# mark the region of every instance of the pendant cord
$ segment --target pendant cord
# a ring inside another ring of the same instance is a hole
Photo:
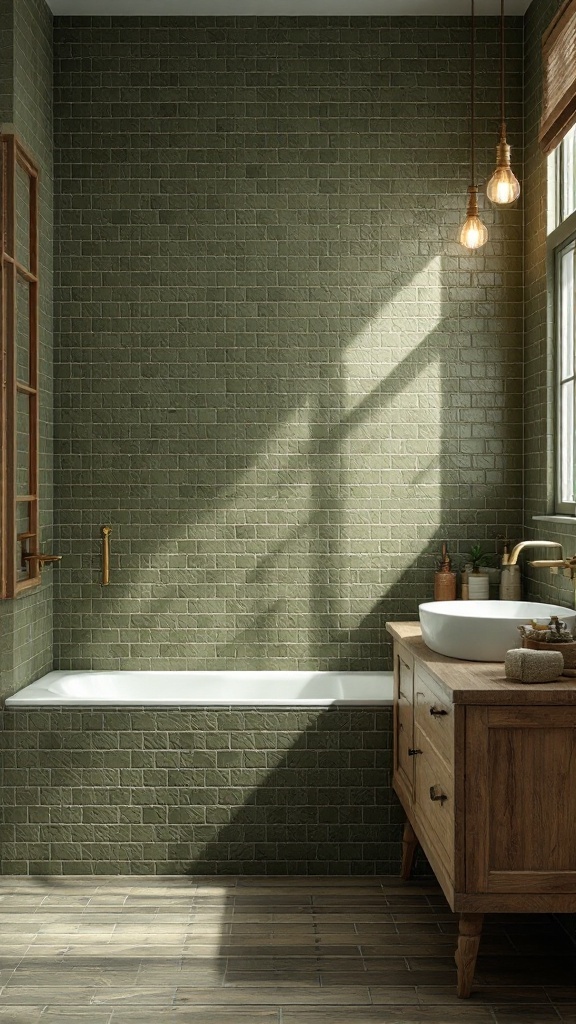
[[[475,51],[474,43],[475,41],[475,0],[471,0],[471,186],[475,187]]]
[[[504,16],[505,0],[501,0],[500,33],[500,96],[501,118],[501,125],[505,127],[505,37]]]

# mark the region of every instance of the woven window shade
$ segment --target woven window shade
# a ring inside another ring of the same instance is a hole
[[[543,37],[543,108],[539,137],[540,145],[546,154],[556,147],[576,121],[576,0],[567,0],[553,20]]]

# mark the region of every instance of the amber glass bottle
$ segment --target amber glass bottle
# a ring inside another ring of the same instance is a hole
[[[439,601],[456,600],[456,595],[457,574],[452,571],[450,557],[447,551],[447,544],[443,542],[442,551],[442,560],[440,566],[434,577],[434,600]]]

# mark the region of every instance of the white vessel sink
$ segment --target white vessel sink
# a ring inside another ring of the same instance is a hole
[[[564,607],[532,602],[488,600],[484,601],[443,601],[426,603],[419,605],[419,615],[423,639],[430,649],[440,654],[457,659],[475,661],[504,661],[506,652],[512,648],[520,646],[521,640],[517,627],[522,624],[527,624],[534,618],[544,619],[554,614],[567,623],[568,628],[573,632],[576,622],[576,612]]]

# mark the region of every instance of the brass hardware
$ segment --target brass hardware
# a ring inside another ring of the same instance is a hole
[[[524,541],[514,546],[509,556],[508,565],[512,565],[517,564],[518,558],[521,551],[528,547],[559,548],[563,558],[563,549],[561,544],[557,542],[543,541]]]
[[[422,753],[423,752],[419,749],[415,748],[409,748],[408,751],[408,755],[410,756],[414,756]]]
[[[446,710],[442,709],[438,709],[434,707],[430,707],[430,715],[436,717],[446,716],[448,713]]]
[[[441,804],[449,798],[443,793],[436,793],[437,786],[434,785],[430,787],[430,799],[433,801],[439,801]]]
[[[556,568],[565,567],[567,563],[570,563],[570,560],[558,559],[560,560],[533,560],[529,561],[530,565],[537,568]]]
[[[101,529],[102,539],[102,586],[107,586],[110,582],[110,535],[113,527],[104,525]]]
[[[22,552],[22,565],[26,562],[37,562],[39,572],[41,572],[44,565],[47,564],[59,562],[62,558],[62,556],[52,555],[47,555],[40,553],[28,553]]]
[[[554,560],[539,560],[531,561],[529,564],[537,568],[549,568],[552,575],[561,575],[570,580],[576,585],[576,554],[571,557]]]

